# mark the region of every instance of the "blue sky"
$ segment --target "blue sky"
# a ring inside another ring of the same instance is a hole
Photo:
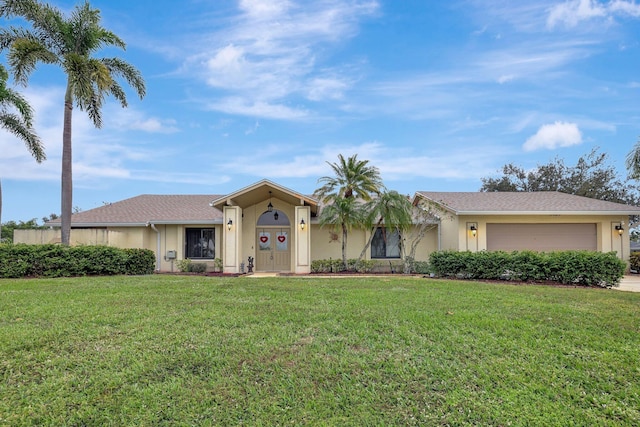
[[[624,158],[640,135],[640,3],[622,0],[529,1],[493,0],[432,1],[416,0],[183,0],[93,0],[91,4],[102,11],[103,25],[125,39],[127,51],[106,50],[102,56],[121,56],[141,70],[147,83],[147,96],[141,102],[131,90],[128,110],[110,101],[104,108],[104,128],[95,130],[84,113],[74,109],[74,206],[86,210],[140,194],[225,194],[266,178],[303,193],[313,193],[319,177],[331,174],[326,162],[354,154],[378,167],[387,187],[410,195],[419,190],[478,191],[483,176],[496,175],[503,164],[512,162],[528,169],[561,157],[569,165],[596,146],[610,155],[610,162],[624,175]],[[60,211],[60,176],[64,75],[55,67],[41,66],[23,91],[36,109],[36,128],[45,142],[48,161],[37,165],[22,144],[0,132],[0,175],[3,187],[3,221],[37,219]],[[51,0],[61,10],[70,11],[76,2]]]

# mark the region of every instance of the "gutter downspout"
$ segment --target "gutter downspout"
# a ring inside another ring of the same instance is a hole
[[[437,224],[438,230],[438,251],[441,251],[441,220],[438,220],[438,226]]]
[[[161,259],[161,252],[160,254],[161,246],[161,240],[160,231],[156,228],[155,224],[148,222],[147,225],[151,227],[153,231],[157,232],[157,236],[156,261],[156,271],[158,272],[160,271]]]

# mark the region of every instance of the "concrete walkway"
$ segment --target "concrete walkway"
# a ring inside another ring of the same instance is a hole
[[[622,279],[618,287],[614,287],[611,289],[634,292],[640,292],[640,275],[625,275]]]

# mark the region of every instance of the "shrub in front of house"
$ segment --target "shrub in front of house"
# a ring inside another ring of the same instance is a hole
[[[187,273],[205,273],[207,270],[207,263],[200,263],[194,262],[190,259],[183,259],[177,261],[177,266],[180,272]]]
[[[190,266],[190,270],[188,271],[195,273],[202,273],[206,272],[207,268],[207,264],[205,263],[192,263]]]
[[[500,251],[490,252],[486,251],[474,252],[439,251],[431,253],[429,262],[432,270],[437,276],[454,278],[471,279],[526,281],[539,281],[546,280],[575,285],[608,287],[617,285],[623,276],[626,269],[626,263],[618,258],[615,252],[606,253],[586,251],[560,251],[545,253],[541,253],[529,251],[517,251],[509,253]]]
[[[427,274],[431,273],[431,269],[430,265],[428,261],[413,261],[410,266],[410,270],[412,273],[421,274]]]
[[[316,260],[312,261],[311,266],[311,273],[334,273],[343,271],[344,267],[341,259],[324,259],[320,260]]]
[[[341,272],[372,273],[399,273],[403,271],[404,265],[396,262],[377,260],[366,260],[348,259],[346,270],[343,266],[342,259],[325,259],[321,260],[314,260],[311,264],[311,273],[337,273]],[[413,261],[411,265],[411,272],[425,274],[429,273],[429,269],[428,262],[422,261]]]
[[[155,270],[155,255],[153,251],[147,249],[131,248],[127,248],[122,251],[127,255],[126,262],[126,274],[133,275],[141,275],[152,274]]]
[[[341,259],[327,259],[322,260],[314,260],[311,264],[311,273],[332,273],[345,272],[370,273],[380,264],[375,260],[368,260],[348,259],[346,267],[343,264]]]
[[[630,269],[634,272],[640,272],[640,252],[632,252],[630,255],[629,259]]]
[[[97,275],[116,275],[120,274],[131,275],[149,274],[153,273],[155,266],[155,256],[152,251],[145,249],[125,249],[103,246],[82,246],[70,247],[50,244],[36,245],[16,244],[18,245],[0,245],[0,278],[41,277],[63,277]]]

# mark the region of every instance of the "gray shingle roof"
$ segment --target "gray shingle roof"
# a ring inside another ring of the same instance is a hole
[[[209,206],[209,202],[221,196],[217,195],[153,195],[145,194],[89,210],[72,214],[72,227],[107,225],[125,225],[129,226],[144,225],[148,223],[200,223],[204,224],[221,223],[222,219],[222,211]],[[60,219],[46,223],[54,226],[60,224]]]
[[[416,194],[443,205],[456,214],[480,214],[489,215],[522,214],[607,214],[636,215],[640,214],[640,207],[626,205],[556,192],[442,192],[420,191]],[[147,194],[134,197],[89,210],[77,213],[72,216],[72,227],[119,226],[140,226],[148,223],[163,224],[211,224],[222,223],[222,211],[210,206],[210,202],[223,196],[217,195],[151,195]],[[49,221],[47,225],[60,226],[60,219]]]
[[[640,214],[640,207],[626,205],[557,192],[442,192],[420,191],[416,194],[443,205],[457,214],[527,214],[546,213],[569,214],[619,214],[628,215]]]

